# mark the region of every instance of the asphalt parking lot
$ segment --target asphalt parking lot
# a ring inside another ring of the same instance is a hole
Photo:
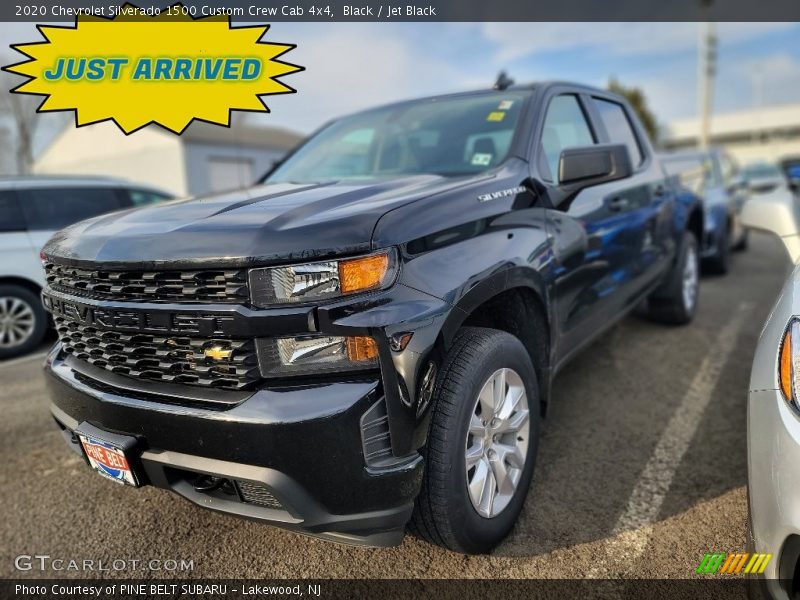
[[[200,509],[167,492],[149,488],[133,490],[102,480],[66,448],[50,417],[41,374],[41,355],[0,366],[0,457],[0,500],[5,518],[0,519],[0,577],[62,576],[70,573],[15,572],[13,558],[20,554],[41,554],[74,559],[193,559],[195,571],[181,575],[212,578],[329,577],[425,578],[430,577],[533,578],[628,577],[691,578],[705,551],[742,552],[745,547],[746,492],[746,398],[751,361],[758,335],[790,265],[778,240],[753,234],[749,251],[735,255],[730,275],[703,279],[698,318],[691,327],[665,327],[631,315],[576,359],[557,379],[551,410],[546,421],[532,487],[522,517],[510,538],[491,556],[466,557],[430,546],[408,535],[401,547],[376,550],[335,545]],[[127,570],[93,575],[135,577],[162,574]]]

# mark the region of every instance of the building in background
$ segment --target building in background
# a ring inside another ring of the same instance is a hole
[[[178,196],[196,195],[248,186],[253,183],[287,152],[299,144],[303,136],[285,129],[259,127],[237,124],[229,128],[198,122],[193,123],[180,137],[152,125],[127,137],[111,121],[79,128],[66,127],[34,162],[33,172],[40,174],[101,175],[118,177],[166,190]]]
[[[713,114],[711,122],[710,146],[722,146],[741,164],[762,161],[776,162],[790,156],[800,156],[800,103],[791,105],[771,106],[731,112]],[[698,147],[700,130],[700,120],[696,118],[673,121],[667,125],[661,136],[661,146],[666,150],[678,150]]]

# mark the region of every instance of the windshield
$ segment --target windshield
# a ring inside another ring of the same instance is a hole
[[[526,92],[491,92],[486,94],[420,101],[368,111],[341,119],[323,129],[264,180],[271,182],[287,182],[306,183],[353,178],[390,176],[412,174],[435,174],[450,176],[478,173],[496,166],[507,157]]]
[[[744,174],[748,179],[759,178],[778,178],[782,177],[782,174],[778,167],[767,163],[759,163],[746,166],[743,170]]]

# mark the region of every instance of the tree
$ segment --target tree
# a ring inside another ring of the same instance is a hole
[[[15,161],[12,150],[12,136],[10,130],[4,124],[0,124],[0,176],[13,174],[16,172]]]
[[[11,93],[9,91],[21,83],[21,79],[11,73],[3,73],[0,82],[0,116],[7,117],[11,123],[12,136],[15,142],[17,172],[21,174],[29,173],[33,163],[33,141],[40,119],[36,112],[43,99],[39,96]]]
[[[627,87],[620,83],[616,78],[612,77],[609,81],[608,86],[608,90],[626,98],[633,108],[651,139],[655,143],[659,137],[659,127],[658,122],[654,114],[649,108],[646,97],[641,89],[636,87]]]

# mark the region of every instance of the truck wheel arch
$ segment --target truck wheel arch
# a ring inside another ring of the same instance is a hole
[[[27,289],[37,295],[41,294],[42,290],[41,286],[33,280],[21,277],[11,276],[6,277],[0,277],[0,285],[16,285]]]
[[[546,306],[543,285],[516,271],[495,274],[465,294],[445,321],[436,344],[442,353],[447,353],[457,332],[464,326],[493,328],[504,331],[520,339],[528,352],[534,365],[539,382],[543,413],[549,396],[552,339],[551,322]],[[496,279],[503,279],[502,284]]]

